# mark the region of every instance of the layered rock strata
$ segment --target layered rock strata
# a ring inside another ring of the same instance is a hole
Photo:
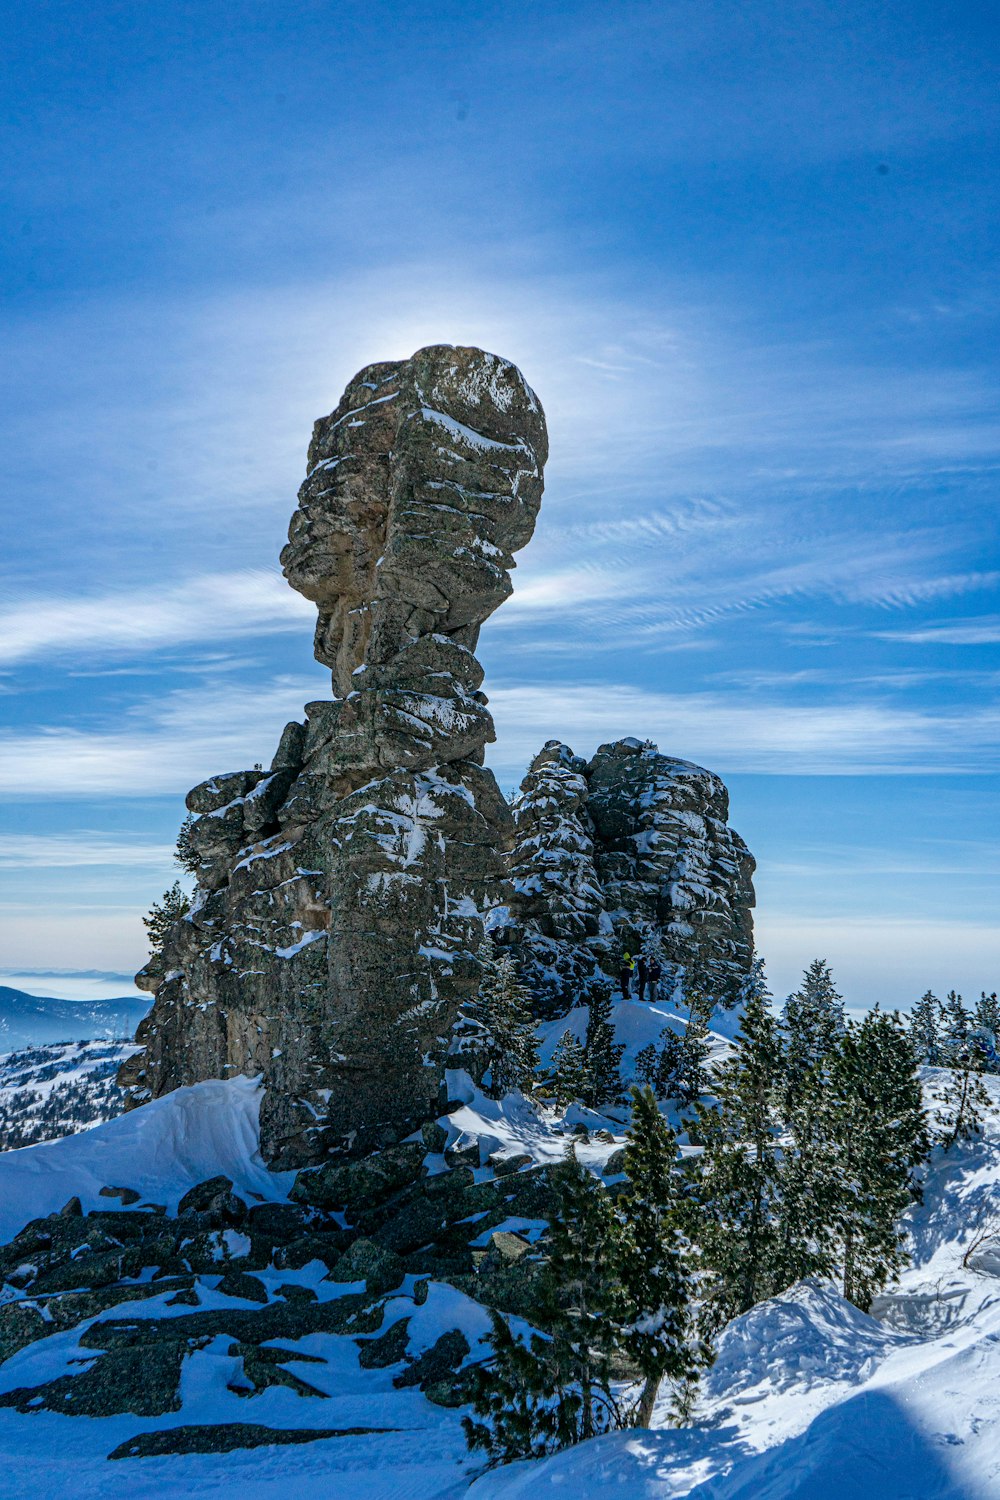
[[[549,741],[532,762],[515,803],[515,841],[510,861],[514,893],[504,937],[520,951],[523,974],[545,1011],[556,1014],[585,997],[592,984],[615,976],[623,948],[656,947],[662,954],[669,982],[693,977],[724,1003],[733,998],[752,961],[753,857],[728,822],[728,793],[718,775],[662,754],[651,743],[629,738],[601,746],[589,763],[558,741]]]
[[[485,914],[506,895],[506,854],[512,834],[511,813],[483,760],[494,734],[475,651],[480,625],[510,593],[513,553],[529,541],[540,504],[547,439],[542,408],[514,365],[479,350],[432,345],[405,361],[373,365],[358,373],[333,414],[317,422],[282,564],[290,584],[318,605],[315,655],[332,669],[334,697],[306,705],[306,722],[287,725],[270,769],[218,775],[191,791],[189,845],[198,866],[195,903],[137,982],[157,995],[137,1038],[145,1048],[122,1073],[137,1104],[183,1084],[235,1074],[262,1075],[261,1148],[274,1165],[300,1165],[342,1150],[357,1154],[399,1139],[444,1106],[449,1035],[462,1002],[476,992]]]

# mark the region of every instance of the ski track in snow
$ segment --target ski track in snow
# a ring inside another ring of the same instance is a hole
[[[139,1500],[236,1494],[247,1500],[537,1500],[548,1496],[632,1500],[1000,1500],[1000,1276],[1000,1242],[964,1269],[961,1261],[975,1233],[995,1213],[1000,1237],[1000,1079],[988,1079],[994,1106],[983,1138],[932,1160],[922,1204],[911,1215],[914,1263],[876,1304],[873,1318],[848,1305],[828,1283],[804,1283],[739,1319],[724,1333],[691,1427],[671,1429],[664,1400],[651,1430],[612,1434],[545,1460],[486,1473],[466,1451],[458,1412],[435,1407],[417,1389],[394,1390],[396,1368],[363,1370],[348,1335],[316,1334],[289,1345],[289,1365],[329,1398],[308,1400],[274,1386],[249,1399],[228,1388],[240,1365],[223,1336],[185,1359],[181,1410],[156,1419],[121,1416],[100,1419],[0,1410],[0,1496],[28,1500],[96,1500],[122,1489]],[[257,1151],[258,1088],[254,1080],[237,1079],[184,1089],[83,1134],[0,1156],[0,1228],[4,1237],[78,1193],[86,1208],[108,1205],[97,1190],[106,1183],[124,1183],[171,1209],[192,1183],[224,1172],[244,1194],[281,1200],[293,1174],[268,1174]],[[622,1140],[622,1120],[575,1108],[562,1118],[542,1117],[517,1096],[490,1102],[457,1073],[449,1081],[465,1102],[449,1120],[453,1135],[480,1136],[495,1150],[529,1152],[536,1160],[557,1160],[577,1122],[608,1130],[615,1140],[584,1142],[578,1154],[596,1172]],[[285,1447],[107,1462],[108,1452],[139,1432],[222,1420],[285,1428],[388,1427],[394,1432]],[[382,1330],[408,1316],[411,1353],[427,1348],[448,1328],[462,1327],[477,1357],[488,1324],[484,1310],[450,1287],[435,1283],[422,1306],[413,1301],[414,1277],[388,1298]],[[0,1391],[79,1370],[79,1328],[31,1345],[0,1366]],[[617,1030],[628,1060],[667,1025],[684,1026],[668,1004],[653,1008],[629,1001],[617,1004]],[[258,1272],[273,1297],[280,1283],[296,1279],[325,1299],[354,1289],[324,1280],[325,1267],[316,1261],[301,1272]],[[180,1316],[186,1309],[165,1307],[165,1296],[112,1309],[104,1318]],[[583,1012],[543,1028],[543,1052],[550,1052],[567,1025],[582,1032]],[[248,1306],[213,1289],[211,1277],[200,1279],[203,1308]],[[295,1364],[295,1353],[318,1355],[325,1364]]]

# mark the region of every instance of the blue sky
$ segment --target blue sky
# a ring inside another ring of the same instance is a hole
[[[145,955],[140,915],[176,874],[169,859],[186,788],[210,773],[268,759],[282,724],[329,683],[311,657],[311,609],[283,585],[277,565],[313,419],[331,408],[357,367],[438,341],[482,344],[517,361],[547,407],[552,451],[540,524],[515,574],[515,596],[483,631],[482,650],[499,736],[492,763],[506,788],[553,733],[582,751],[629,732],[719,771],[731,786],[733,819],[758,856],[759,942],[779,994],[815,955],[829,958],[851,1003],[906,1003],[928,985],[974,993],[1000,984],[1000,562],[998,558],[997,23],[989,7],[967,4],[475,3],[69,4],[4,7],[1,402],[5,546],[0,611],[2,971],[38,992],[115,993]]]

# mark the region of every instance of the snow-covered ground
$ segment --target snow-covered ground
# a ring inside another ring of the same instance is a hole
[[[217,1337],[185,1358],[180,1410],[155,1418],[83,1418],[0,1409],[0,1494],[39,1500],[99,1497],[123,1487],[134,1497],[240,1494],[241,1500],[463,1500],[523,1500],[545,1495],[655,1500],[995,1500],[1000,1494],[1000,1246],[989,1247],[991,1217],[1000,1236],[1000,1082],[988,1080],[994,1106],[983,1138],[931,1163],[924,1200],[912,1216],[914,1264],[868,1316],[851,1307],[827,1284],[803,1284],[733,1323],[723,1336],[692,1427],[669,1428],[665,1405],[654,1430],[610,1435],[537,1464],[517,1465],[485,1475],[466,1451],[458,1412],[433,1405],[418,1390],[393,1387],[400,1368],[362,1369],[354,1337],[326,1333],[276,1342],[288,1350],[287,1367],[327,1398],[306,1397],[282,1386],[241,1395],[240,1361],[229,1337]],[[247,1079],[188,1088],[82,1135],[0,1156],[0,1233],[5,1239],[29,1217],[59,1208],[72,1193],[96,1207],[101,1184],[124,1183],[171,1209],[188,1186],[222,1171],[246,1197],[282,1198],[292,1179],[267,1173],[257,1151],[258,1090]],[[592,1126],[579,1154],[597,1171],[622,1139],[622,1126],[614,1117],[542,1118],[522,1101],[490,1102],[467,1086],[463,1108],[450,1118],[455,1134],[486,1137],[490,1147],[552,1161],[579,1122]],[[139,1433],[210,1422],[252,1423],[280,1429],[388,1429],[289,1446],[108,1461],[107,1454]],[[410,1353],[429,1347],[447,1329],[463,1328],[476,1358],[487,1323],[485,1311],[451,1287],[432,1283],[425,1301],[412,1276],[387,1302],[381,1333],[402,1317],[410,1319]],[[82,1326],[28,1346],[0,1367],[0,1392],[80,1369],[95,1354],[78,1343]],[[357,1288],[329,1282],[319,1261],[300,1270],[259,1273],[272,1299],[281,1283],[297,1280],[324,1301]],[[619,1035],[634,1050],[657,1036],[666,1019],[630,1002],[619,1008]],[[103,1320],[184,1316],[164,1295],[102,1313]],[[202,1308],[247,1308],[203,1275],[198,1288]],[[986,1234],[967,1267],[961,1263],[974,1238]]]
[[[124,1110],[125,1095],[115,1082],[120,1065],[138,1049],[129,1042],[94,1040],[42,1045],[0,1056],[0,1150],[8,1150],[78,1132],[115,1117]]]

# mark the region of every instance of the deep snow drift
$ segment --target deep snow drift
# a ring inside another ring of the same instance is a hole
[[[692,1427],[612,1434],[538,1464],[521,1464],[485,1475],[465,1451],[459,1412],[432,1405],[418,1390],[393,1388],[395,1369],[361,1368],[355,1338],[328,1333],[281,1342],[288,1368],[321,1394],[318,1400],[276,1386],[247,1399],[229,1337],[217,1337],[184,1360],[181,1410],[161,1417],[74,1418],[46,1411],[26,1415],[0,1409],[1,1493],[37,1500],[104,1496],[119,1485],[138,1497],[238,1493],[242,1500],[330,1500],[516,1500],[548,1494],[647,1500],[991,1500],[1000,1493],[1000,1265],[987,1239],[963,1266],[971,1241],[1000,1222],[1000,1080],[987,1080],[994,1107],[983,1138],[931,1163],[923,1204],[911,1216],[914,1264],[866,1316],[844,1302],[829,1284],[805,1283],[732,1323],[723,1336]],[[248,1197],[282,1198],[292,1178],[267,1173],[257,1151],[258,1090],[251,1080],[196,1085],[79,1136],[0,1156],[0,1230],[6,1239],[31,1216],[59,1209],[72,1193],[97,1207],[99,1186],[121,1181],[169,1209],[191,1184],[222,1172]],[[467,1087],[465,1105],[451,1120],[455,1134],[476,1135],[547,1161],[560,1155],[574,1123],[585,1117],[613,1139],[590,1138],[579,1154],[597,1172],[624,1136],[621,1121],[573,1110],[567,1119],[540,1115],[515,1097],[496,1104]],[[252,1423],[287,1429],[383,1428],[380,1433],[319,1439],[300,1446],[108,1461],[106,1455],[138,1433],[208,1422]],[[387,1300],[382,1330],[409,1317],[411,1347],[426,1348],[445,1330],[461,1326],[477,1359],[487,1322],[484,1310],[449,1286],[432,1283],[425,1302],[410,1276]],[[0,1367],[0,1392],[76,1370],[94,1351],[79,1347],[79,1327],[32,1344]],[[618,1007],[619,1035],[633,1053],[676,1017],[629,1002]],[[324,1301],[355,1289],[325,1279],[325,1266],[315,1261],[300,1271],[260,1272],[270,1296],[294,1278]],[[164,1296],[113,1308],[104,1319],[180,1316]],[[210,1276],[198,1278],[202,1308],[240,1308],[248,1305],[219,1291]]]

